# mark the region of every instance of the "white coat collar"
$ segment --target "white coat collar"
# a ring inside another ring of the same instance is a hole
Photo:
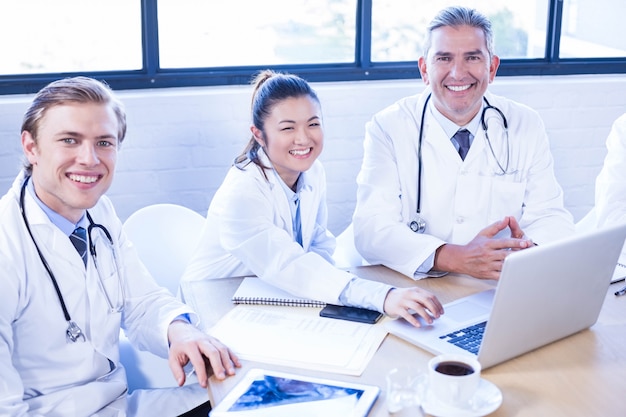
[[[298,192],[300,193],[303,191],[313,191],[313,185],[306,171],[301,173],[299,181],[299,188]],[[258,149],[258,156],[261,164],[271,169],[275,172],[273,165],[266,154],[263,149]],[[272,189],[277,185],[280,186],[277,181],[282,181],[279,175],[270,175],[266,172],[264,172],[265,176],[267,179]],[[257,167],[262,170],[263,168]]]

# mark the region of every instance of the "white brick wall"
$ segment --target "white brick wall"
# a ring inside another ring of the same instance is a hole
[[[249,106],[251,87],[245,86],[143,90],[118,92],[127,108],[129,126],[128,134],[121,151],[115,182],[108,194],[116,205],[118,213],[123,220],[140,207],[159,202],[171,202],[184,205],[204,214],[230,163],[246,144],[249,137]],[[527,104],[540,112],[548,131],[555,160],[556,174],[564,190],[566,206],[578,221],[593,205],[594,182],[606,153],[604,143],[612,122],[626,110],[626,76],[622,75],[589,76],[537,77],[499,77],[490,88],[493,92]],[[314,84],[322,102],[326,129],[326,145],[321,158],[326,167],[328,183],[329,229],[337,234],[349,223],[355,203],[355,178],[360,166],[364,124],[375,112],[402,97],[420,91],[423,87],[421,80],[386,81]],[[20,166],[21,151],[19,133],[23,113],[32,96],[19,95],[0,97],[0,194],[9,188]]]

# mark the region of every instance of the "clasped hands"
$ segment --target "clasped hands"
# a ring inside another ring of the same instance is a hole
[[[499,279],[504,260],[511,252],[528,248],[535,245],[532,240],[528,239],[516,220],[514,216],[507,216],[503,220],[493,223],[482,230],[466,245],[445,244],[438,248],[435,257],[434,270],[465,274],[481,279]],[[416,327],[421,326],[416,316],[422,317],[426,323],[430,324],[444,313],[444,309],[436,296],[428,291],[415,287],[410,288],[396,289],[389,292],[385,301],[385,312],[391,316],[400,316]],[[511,234],[509,238],[496,238],[497,234],[506,228],[510,228]]]
[[[495,222],[482,230],[466,245],[445,244],[438,249],[435,256],[435,264],[434,269],[449,272],[465,274],[481,279],[499,279],[504,260],[511,252],[528,248],[535,245],[532,240],[528,239],[516,220],[514,216],[507,216],[503,220]],[[508,227],[512,234],[507,238],[495,238],[496,235]]]

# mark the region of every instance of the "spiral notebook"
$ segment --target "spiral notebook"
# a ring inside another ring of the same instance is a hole
[[[232,298],[232,302],[236,304],[258,304],[288,306],[313,307],[322,307],[326,305],[324,302],[306,298],[297,297],[258,278],[254,277],[245,277]]]

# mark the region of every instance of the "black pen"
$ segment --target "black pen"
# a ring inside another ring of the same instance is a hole
[[[622,288],[614,293],[616,297],[617,296],[621,296],[626,294],[626,286]]]

